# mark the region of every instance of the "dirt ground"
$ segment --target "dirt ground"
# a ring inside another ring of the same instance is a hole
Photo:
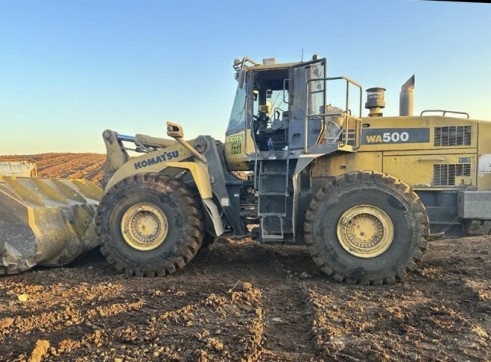
[[[319,272],[302,246],[266,245],[247,240],[236,242],[221,240],[210,250],[204,250],[182,271],[167,277],[147,278],[129,277],[116,273],[106,262],[97,250],[70,266],[56,269],[38,268],[23,274],[0,278],[0,361],[231,361],[363,361],[367,360],[450,361],[480,361],[491,360],[490,338],[491,334],[491,237],[468,238],[433,241],[423,266],[409,276],[405,283],[387,287],[363,287],[338,284]]]
[[[44,154],[24,155],[0,155],[0,161],[30,161],[36,163],[38,167],[38,176],[50,178],[83,178],[97,183],[101,182],[103,175],[101,168],[107,155],[91,153],[42,153]]]
[[[484,361],[491,359],[491,237],[480,237],[432,241],[422,267],[408,277],[404,284],[380,287],[349,286],[336,283],[320,272],[302,246],[259,244],[250,240],[234,241],[220,240],[209,250],[204,250],[182,271],[167,277],[149,278],[127,277],[112,269],[96,249],[77,262],[62,268],[36,268],[24,274],[0,277],[0,361],[248,361]],[[40,177],[83,177],[99,183],[102,176],[100,168],[106,156],[95,154],[50,154],[0,157],[0,159],[23,159],[38,163]]]

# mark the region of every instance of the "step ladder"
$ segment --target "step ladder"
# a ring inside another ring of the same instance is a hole
[[[259,161],[259,169],[257,177],[258,215],[260,219],[262,240],[277,240],[284,239],[285,231],[285,220],[287,216],[287,212],[289,199],[289,159],[284,160],[270,161]]]

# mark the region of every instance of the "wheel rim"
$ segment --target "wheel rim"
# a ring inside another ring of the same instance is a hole
[[[369,205],[359,205],[349,209],[342,214],[337,225],[337,233],[338,239],[342,247],[349,253],[355,256],[363,258],[373,258],[383,253],[389,248],[392,243],[394,235],[394,227],[391,219],[382,209]]]
[[[140,203],[130,207],[123,215],[121,222],[121,227],[123,238],[132,248],[143,251],[149,251],[154,249],[161,245],[165,240],[168,232],[168,221],[164,212],[158,207],[149,203]]]

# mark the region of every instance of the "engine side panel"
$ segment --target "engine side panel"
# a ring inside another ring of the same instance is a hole
[[[479,122],[478,149],[477,184],[478,190],[491,190],[491,122]]]
[[[356,153],[348,154],[337,154],[318,160],[312,170],[312,177],[323,177],[336,176],[353,171],[372,170],[387,173],[399,178],[414,188],[445,188],[476,187],[480,190],[491,189],[491,123],[488,122],[447,117],[434,116],[430,117],[398,117],[364,118],[360,146]]]

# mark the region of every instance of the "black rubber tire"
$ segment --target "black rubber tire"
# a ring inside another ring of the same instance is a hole
[[[372,285],[393,284],[404,279],[409,271],[413,271],[422,260],[428,244],[426,238],[429,233],[429,221],[424,207],[418,196],[408,185],[393,177],[380,173],[365,171],[345,174],[327,182],[317,193],[311,201],[306,214],[305,229],[305,236],[308,249],[315,263],[327,274],[337,281],[352,284]],[[394,236],[388,249],[378,256],[367,258],[358,257],[346,251],[338,240],[337,231],[338,221],[345,211],[357,205],[367,205],[374,206],[384,211],[390,218],[394,226]]]
[[[165,175],[151,173],[149,174],[140,174],[124,179],[112,187],[103,197],[98,208],[96,218],[96,230],[101,242],[101,251],[109,263],[114,265],[118,271],[124,271],[127,275],[150,276],[161,276],[170,274],[183,267],[195,256],[201,245],[204,234],[204,222],[203,211],[190,189],[183,183]],[[149,203],[163,211],[168,220],[168,232],[163,243],[154,249],[146,251],[138,250],[129,245],[123,237],[121,229],[121,221],[124,214],[131,206],[142,202]]]
[[[103,175],[101,182],[101,185],[103,189],[105,189],[110,180],[114,174],[116,172],[112,171],[110,172],[104,172]]]
[[[209,233],[207,232],[205,232],[205,233],[201,249],[208,248],[209,248],[213,245],[217,238]]]

